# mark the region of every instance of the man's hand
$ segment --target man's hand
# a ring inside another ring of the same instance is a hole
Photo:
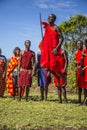
[[[54,48],[52,52],[54,56],[55,55],[59,52],[58,51],[57,48]]]

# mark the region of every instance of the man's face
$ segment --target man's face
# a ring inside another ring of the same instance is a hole
[[[25,46],[26,48],[30,48],[31,43],[28,41],[26,41]]]
[[[84,44],[80,41],[78,41],[77,44],[78,49],[82,49],[83,45]]]
[[[20,50],[18,48],[16,51],[17,56],[18,55],[20,55]]]
[[[49,15],[48,20],[49,23],[54,23],[55,19],[53,15]]]

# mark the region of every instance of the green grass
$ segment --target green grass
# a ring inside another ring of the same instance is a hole
[[[5,98],[0,99],[0,130],[2,129],[5,130],[62,130],[76,130],[78,129],[83,130],[87,130],[87,106],[79,105],[78,105],[73,102],[77,99],[77,95],[75,94],[68,94],[68,104],[63,104],[65,103],[59,104],[57,101],[57,94],[53,93],[49,93],[48,97],[48,101],[40,101],[39,93],[32,93],[32,90],[30,93],[30,100],[29,102],[25,102],[24,97],[21,102],[18,102],[16,98],[16,100],[12,100],[12,99],[7,97]]]

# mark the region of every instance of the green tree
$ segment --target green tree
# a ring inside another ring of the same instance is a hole
[[[69,54],[73,54],[73,53],[76,49],[76,42],[79,40],[83,40],[87,34],[87,17],[83,15],[79,14],[76,15],[71,17],[70,17],[69,21],[65,21],[60,24],[60,28],[62,31],[64,38],[64,46],[67,50]]]

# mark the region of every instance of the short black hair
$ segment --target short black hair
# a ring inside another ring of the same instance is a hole
[[[15,47],[13,51],[14,55],[16,55],[16,50],[22,51],[21,50],[19,47]]]
[[[29,40],[27,40],[23,43],[26,44],[26,42],[29,42],[31,45],[31,41]]]
[[[79,42],[83,44],[83,41],[82,40],[78,40],[77,43]]]
[[[50,15],[52,15],[56,21],[56,15],[52,13],[48,16],[48,19]]]

